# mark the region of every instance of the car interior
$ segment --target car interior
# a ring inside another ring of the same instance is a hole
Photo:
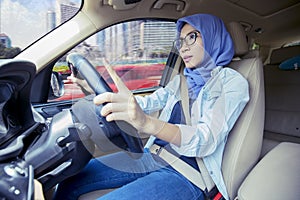
[[[1,108],[0,123],[0,173],[7,174],[3,179],[5,183],[1,185],[0,197],[6,195],[9,200],[15,198],[9,191],[8,183],[12,181],[27,184],[15,185],[22,190],[22,199],[34,199],[33,179],[37,179],[42,183],[46,200],[51,199],[56,185],[65,179],[79,172],[91,158],[126,149],[131,153],[140,152],[148,138],[143,136],[143,141],[137,140],[138,137],[126,134],[115,125],[108,124],[104,118],[99,117],[99,108],[95,111],[92,102],[93,94],[79,99],[49,101],[49,95],[51,76],[55,63],[63,57],[67,57],[68,61],[80,72],[96,94],[112,90],[88,59],[76,54],[69,54],[73,48],[97,32],[118,24],[135,20],[147,19],[174,22],[181,17],[198,13],[209,13],[220,17],[225,23],[234,43],[235,55],[228,67],[234,69],[243,75],[249,83],[250,99],[228,137],[222,163],[222,172],[230,200],[278,199],[297,200],[300,195],[300,118],[300,14],[300,2],[296,0],[285,1],[257,0],[83,0],[78,12],[70,19],[33,43],[13,59],[0,62],[0,104]],[[164,87],[175,73],[182,73],[183,62],[174,49],[169,49],[165,68],[158,87]],[[96,191],[82,195],[80,200],[95,199],[112,190]],[[8,169],[24,169],[26,175],[21,177],[7,173]],[[134,95],[146,95],[154,91],[149,89],[136,91]]]

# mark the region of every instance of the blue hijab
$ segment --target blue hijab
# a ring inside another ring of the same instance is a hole
[[[220,66],[224,66],[230,63],[233,57],[234,53],[234,48],[232,40],[230,34],[228,33],[222,20],[215,16],[207,14],[196,14],[190,16],[184,17],[179,19],[176,24],[178,36],[179,37],[182,27],[187,23],[189,24],[201,33],[202,38],[205,51],[203,61],[199,65],[192,69],[186,68],[184,70],[184,74],[187,78],[187,82],[189,93],[189,97],[192,99],[196,99],[200,91],[203,86],[211,76],[211,72],[215,67]]]

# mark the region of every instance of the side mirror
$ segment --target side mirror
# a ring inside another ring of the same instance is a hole
[[[53,71],[51,75],[51,80],[50,93],[50,97],[56,98],[60,97],[64,95],[64,85],[63,80],[61,74],[58,73]]]

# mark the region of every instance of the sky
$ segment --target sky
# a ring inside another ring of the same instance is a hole
[[[10,37],[13,47],[19,47],[22,49],[46,33],[47,30],[46,21],[47,10],[55,11],[56,0],[0,0],[0,33],[4,33]],[[78,2],[81,0],[70,0],[73,2]]]

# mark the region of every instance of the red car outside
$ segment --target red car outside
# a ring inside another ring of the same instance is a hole
[[[164,63],[150,63],[145,64],[138,64],[122,65],[118,65],[114,66],[114,68],[125,84],[130,90],[135,90],[155,87],[159,85],[162,74],[165,67]],[[73,83],[65,78],[64,83],[64,95],[60,97],[55,99],[55,101],[64,100],[70,100],[84,97],[85,95],[77,84]],[[104,66],[97,66],[96,69],[106,81],[110,87],[113,91],[117,91],[116,87],[106,70]],[[64,72],[64,76],[70,75],[70,71],[66,70]]]

